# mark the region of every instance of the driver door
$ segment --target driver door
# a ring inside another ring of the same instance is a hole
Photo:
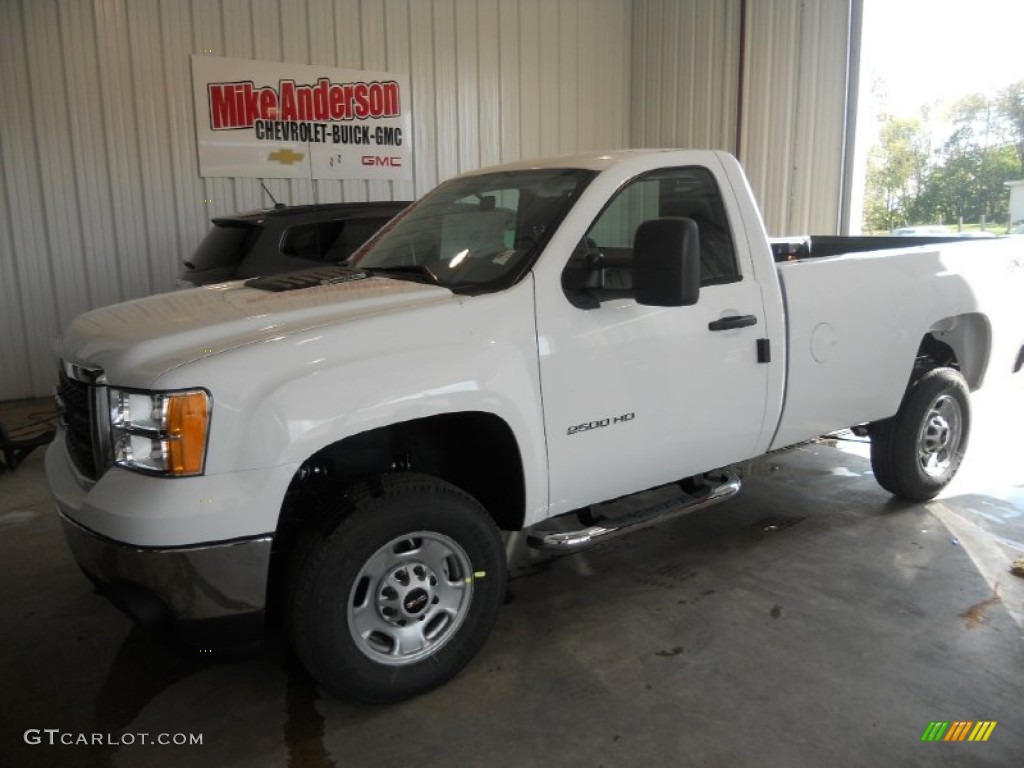
[[[591,225],[583,241],[565,265],[561,288],[537,292],[538,347],[548,450],[551,516],[716,468],[759,453],[766,402],[769,366],[758,362],[757,339],[765,333],[765,311],[747,252],[737,247],[726,205],[719,190],[727,184],[711,167],[666,168],[636,177],[619,191]],[[697,221],[701,247],[701,283],[699,301],[691,307],[638,306],[631,293],[631,265],[634,234],[642,222],[659,217],[688,217]],[[746,327],[716,329],[716,320],[746,317]]]

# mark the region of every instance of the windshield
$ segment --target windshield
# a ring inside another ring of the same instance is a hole
[[[529,269],[541,249],[595,173],[578,169],[543,169],[485,174],[456,179],[444,183],[397,217],[357,252],[349,264],[364,270],[432,282],[450,288],[471,292],[501,289],[513,284]]]

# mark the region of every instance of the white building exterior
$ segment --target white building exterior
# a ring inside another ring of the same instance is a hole
[[[1010,188],[1010,200],[1009,205],[1010,221],[1011,227],[1024,222],[1024,180],[1008,182],[1005,185]]]

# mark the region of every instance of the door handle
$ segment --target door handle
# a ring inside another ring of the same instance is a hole
[[[708,327],[709,331],[721,331],[741,328],[755,325],[758,321],[755,315],[736,315],[724,317],[714,321],[709,322]]]

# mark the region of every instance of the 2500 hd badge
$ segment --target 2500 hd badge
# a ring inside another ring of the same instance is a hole
[[[567,432],[568,436],[617,424],[632,421],[635,417],[635,412],[630,412],[620,416],[593,421],[568,427]]]

